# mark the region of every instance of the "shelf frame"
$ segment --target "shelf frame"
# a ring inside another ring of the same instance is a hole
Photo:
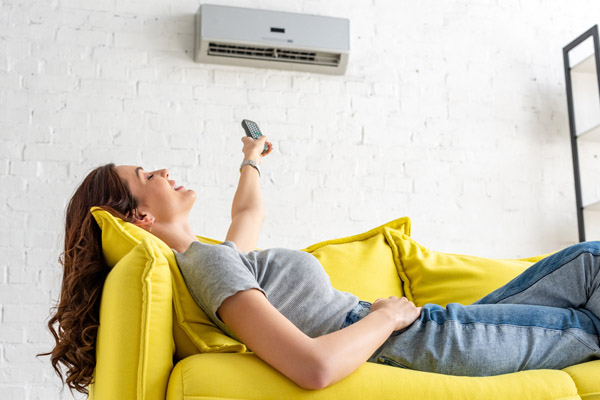
[[[563,55],[565,74],[569,121],[569,126],[571,142],[576,200],[578,227],[579,241],[584,243],[585,239],[584,207],[582,201],[581,183],[577,142],[578,137],[576,128],[575,119],[574,103],[571,76],[571,67],[569,57],[569,52],[586,40],[592,36],[594,51],[593,57],[595,61],[599,97],[600,95],[600,44],[598,30],[598,25],[595,25],[563,48]]]

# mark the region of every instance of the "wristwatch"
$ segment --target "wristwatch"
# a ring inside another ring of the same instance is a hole
[[[256,169],[258,172],[260,178],[260,169],[259,164],[252,160],[246,160],[242,162],[240,166],[240,174],[241,172],[243,167],[247,165],[249,165]]]

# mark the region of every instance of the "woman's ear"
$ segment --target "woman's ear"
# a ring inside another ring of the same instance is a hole
[[[139,215],[140,217],[134,221],[133,222],[135,225],[150,232],[152,231],[152,226],[155,220],[155,219],[151,214],[147,213],[144,214],[140,213]]]

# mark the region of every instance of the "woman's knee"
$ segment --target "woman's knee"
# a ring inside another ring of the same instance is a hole
[[[585,242],[581,243],[582,251],[582,252],[587,253],[589,253],[593,255],[600,255],[600,241],[587,241],[589,242]]]
[[[575,244],[563,250],[565,252],[572,254],[580,255],[585,254],[600,255],[600,241],[586,241],[588,242],[583,242]]]

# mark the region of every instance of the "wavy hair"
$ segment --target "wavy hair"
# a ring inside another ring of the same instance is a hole
[[[68,205],[66,212],[64,249],[58,261],[63,267],[62,287],[57,305],[51,308],[51,314],[47,325],[56,342],[55,346],[49,353],[41,353],[36,356],[50,356],[53,368],[62,381],[67,384],[71,392],[76,391],[88,395],[87,386],[93,381],[93,373],[96,363],[96,340],[99,323],[100,300],[103,286],[109,271],[102,252],[101,241],[101,231],[90,211],[92,207],[97,206],[124,220],[131,222],[138,218],[138,204],[127,183],[119,177],[114,164],[106,164],[91,171],[76,190]],[[66,367],[66,380],[62,375],[59,363]]]

